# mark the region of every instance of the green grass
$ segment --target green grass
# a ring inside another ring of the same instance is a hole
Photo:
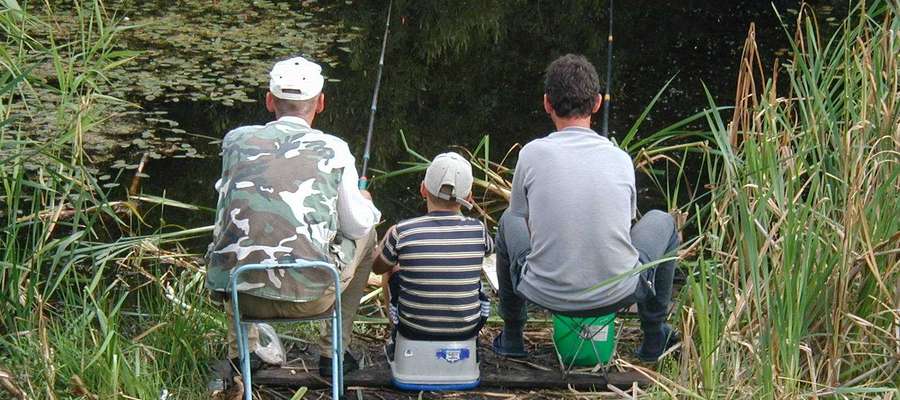
[[[83,148],[84,139],[107,121],[108,105],[123,103],[101,92],[107,73],[129,62],[134,53],[116,50],[118,35],[129,27],[120,25],[104,11],[101,1],[88,1],[76,7],[78,32],[63,32],[25,8],[15,9],[7,4],[0,13],[0,28],[5,33],[0,52],[0,210],[0,310],[0,369],[13,377],[5,382],[15,386],[28,398],[158,398],[164,390],[183,398],[203,398],[207,361],[216,357],[221,348],[209,338],[223,336],[223,316],[209,304],[203,284],[204,272],[176,250],[178,241],[208,234],[209,229],[196,229],[163,234],[143,234],[134,207],[127,202],[110,201],[108,190],[101,187],[90,171],[91,164]],[[41,112],[52,116],[36,136],[32,122]],[[42,80],[34,75],[40,69]]]

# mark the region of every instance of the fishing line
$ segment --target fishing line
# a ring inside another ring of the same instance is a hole
[[[371,145],[373,138],[374,121],[377,109],[378,95],[382,77],[387,39],[388,39],[390,21],[392,5],[392,0],[389,3],[388,10],[380,56],[377,70],[377,74],[370,111],[370,116],[368,124],[368,128],[363,157],[363,162],[358,185],[361,190],[366,190],[368,182],[367,174],[368,164],[370,157]]]
[[[609,0],[609,22],[608,45],[606,81],[606,92],[604,98],[603,112],[602,129],[602,133],[604,137],[609,137],[609,113],[611,106],[612,69],[613,51],[613,0]]]

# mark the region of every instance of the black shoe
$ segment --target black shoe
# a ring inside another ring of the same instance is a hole
[[[267,363],[263,360],[256,354],[251,352],[250,355],[250,372],[254,373],[264,368],[272,367],[273,365]],[[229,360],[232,370],[236,374],[241,374],[241,370],[240,357],[236,357]]]
[[[524,358],[528,357],[528,352],[525,350],[523,337],[519,334],[515,344],[509,345],[503,343],[503,335],[502,331],[492,340],[492,349],[495,354],[505,357],[514,358]]]
[[[359,369],[358,362],[349,351],[344,353],[343,360],[343,372],[345,376],[348,373]],[[320,356],[319,363],[319,374],[323,377],[332,377],[332,358],[323,356]]]
[[[642,362],[649,363],[656,363],[662,355],[668,350],[681,342],[681,335],[667,324],[662,327],[661,332],[655,334],[652,338],[645,333],[644,338],[642,342],[635,352],[635,356]]]

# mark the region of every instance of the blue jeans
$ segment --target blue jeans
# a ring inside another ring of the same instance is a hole
[[[531,250],[528,228],[524,218],[505,213],[501,218],[495,241],[497,269],[499,284],[499,312],[505,323],[519,331],[527,319],[527,299],[518,292],[517,288],[527,257]],[[569,316],[582,317],[603,315],[620,311],[637,302],[643,332],[658,332],[667,319],[671,301],[673,281],[676,264],[675,260],[669,260],[639,273],[639,282],[634,292],[616,303],[597,309],[574,312],[553,312]],[[632,245],[638,250],[640,263],[644,264],[672,256],[680,243],[674,218],[670,214],[657,210],[652,210],[631,227]]]

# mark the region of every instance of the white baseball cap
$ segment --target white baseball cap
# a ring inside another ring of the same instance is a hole
[[[440,154],[435,157],[429,166],[426,171],[424,183],[427,191],[432,195],[438,198],[457,202],[467,209],[471,209],[472,205],[466,200],[470,195],[473,182],[473,177],[471,164],[463,157],[457,153],[451,152]],[[441,192],[441,188],[445,186],[449,186],[453,189],[449,193]]]
[[[289,59],[277,62],[272,69],[270,73],[270,79],[269,90],[276,98],[287,100],[309,100],[321,93],[324,83],[324,77],[321,73],[323,69],[317,64],[309,61],[302,57],[295,57]]]

